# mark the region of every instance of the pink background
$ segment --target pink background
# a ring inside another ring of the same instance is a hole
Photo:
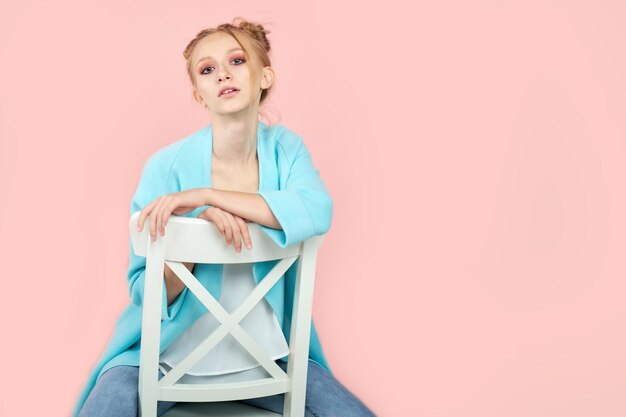
[[[302,134],[335,201],[335,217],[319,256],[313,316],[334,374],[379,416],[569,416],[626,416],[626,343],[624,290],[626,135],[626,5],[620,1],[454,1],[434,2],[349,2],[235,1],[223,2],[107,1],[3,2],[0,8],[1,75],[0,80],[0,225],[2,266],[0,416],[68,416],[89,373],[109,339],[117,316],[129,302],[126,278],[129,204],[145,161],[153,152],[209,123],[208,113],[193,101],[181,52],[198,31],[241,16],[267,24],[278,83],[266,112],[275,120]]]

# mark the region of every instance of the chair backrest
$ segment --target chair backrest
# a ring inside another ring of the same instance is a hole
[[[314,282],[317,252],[325,235],[315,236],[298,244],[281,248],[254,223],[247,223],[252,242],[252,249],[237,253],[232,245],[227,245],[214,223],[199,218],[170,216],[163,237],[158,232],[156,241],[151,242],[147,220],[141,233],[136,230],[139,212],[134,212],[130,220],[130,231],[134,254],[146,257],[146,265],[142,325],[139,384],[140,416],[145,417],[156,417],[156,401],[174,401],[199,402],[236,400],[285,393],[284,414],[292,417],[304,416],[304,409]],[[164,267],[166,263],[188,288],[221,323],[202,343],[159,380],[159,357],[162,301],[164,288]],[[289,345],[288,369],[286,374],[238,324],[278,281],[296,260],[298,261]],[[176,384],[177,381],[229,333],[264,367],[271,377],[254,381],[218,384]],[[218,302],[181,262],[222,264],[262,262],[279,259],[272,269],[256,286],[246,299],[231,315]]]

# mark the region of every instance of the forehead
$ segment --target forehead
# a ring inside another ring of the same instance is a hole
[[[218,32],[207,36],[198,42],[195,47],[191,57],[192,63],[195,64],[201,59],[207,57],[211,57],[214,59],[221,59],[231,49],[235,48],[240,49],[240,47],[236,40],[231,36],[227,34]]]

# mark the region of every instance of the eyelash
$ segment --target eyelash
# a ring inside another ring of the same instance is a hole
[[[241,65],[246,62],[244,58],[243,58],[237,57],[239,58],[232,58],[234,59],[231,61],[239,60],[243,62],[234,65]],[[200,75],[206,75],[207,73],[203,72],[208,68],[214,68],[210,66],[205,66],[207,67],[203,67],[200,72]]]

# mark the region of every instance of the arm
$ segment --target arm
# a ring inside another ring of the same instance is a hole
[[[280,225],[265,201],[260,195],[251,193],[239,192],[207,188],[206,191],[206,205],[215,206],[232,214],[259,224],[275,229],[282,230]],[[175,273],[166,264],[164,268],[165,279],[167,291],[167,301],[169,307],[184,289],[185,285]],[[189,271],[193,271],[195,263],[183,263]]]
[[[256,193],[239,192],[207,188],[205,202],[209,205],[217,207],[245,219],[259,224],[264,232],[279,246],[284,247],[300,242],[313,236],[326,233],[330,229],[333,213],[333,201],[325,184],[314,165],[309,151],[302,138],[298,136],[294,147],[287,152],[291,157],[282,163],[289,164],[283,167],[288,174],[278,190],[260,190]]]
[[[282,175],[280,179],[280,188],[276,190],[262,190],[257,193],[263,198],[280,225],[281,229],[269,228],[261,223],[261,229],[279,246],[283,248],[303,241],[313,236],[326,233],[330,229],[333,213],[333,201],[325,184],[319,174],[319,170],[314,166],[309,151],[300,136],[297,140],[289,143],[290,147],[287,151],[288,159],[282,160],[282,172],[287,174]]]
[[[164,266],[164,275],[166,287],[167,295],[167,305],[170,306],[174,301],[178,297],[185,287],[185,285],[180,279],[171,269],[166,263]],[[194,263],[182,263],[190,272],[193,272]]]
[[[130,212],[131,216],[167,191],[167,180],[172,156],[164,153],[157,153],[150,158],[144,166],[140,180],[131,202]],[[185,297],[180,294],[186,288],[182,282],[166,264],[164,270],[164,282],[165,288],[162,299],[161,320],[172,320],[180,308]],[[145,282],[146,258],[136,255],[132,247],[132,242],[129,238],[129,265],[127,275],[129,292],[132,303],[138,306],[143,306]],[[184,264],[190,271],[194,264]]]
[[[206,191],[206,205],[215,206],[232,214],[270,228],[281,230],[283,229],[263,197],[259,194],[207,188]]]

